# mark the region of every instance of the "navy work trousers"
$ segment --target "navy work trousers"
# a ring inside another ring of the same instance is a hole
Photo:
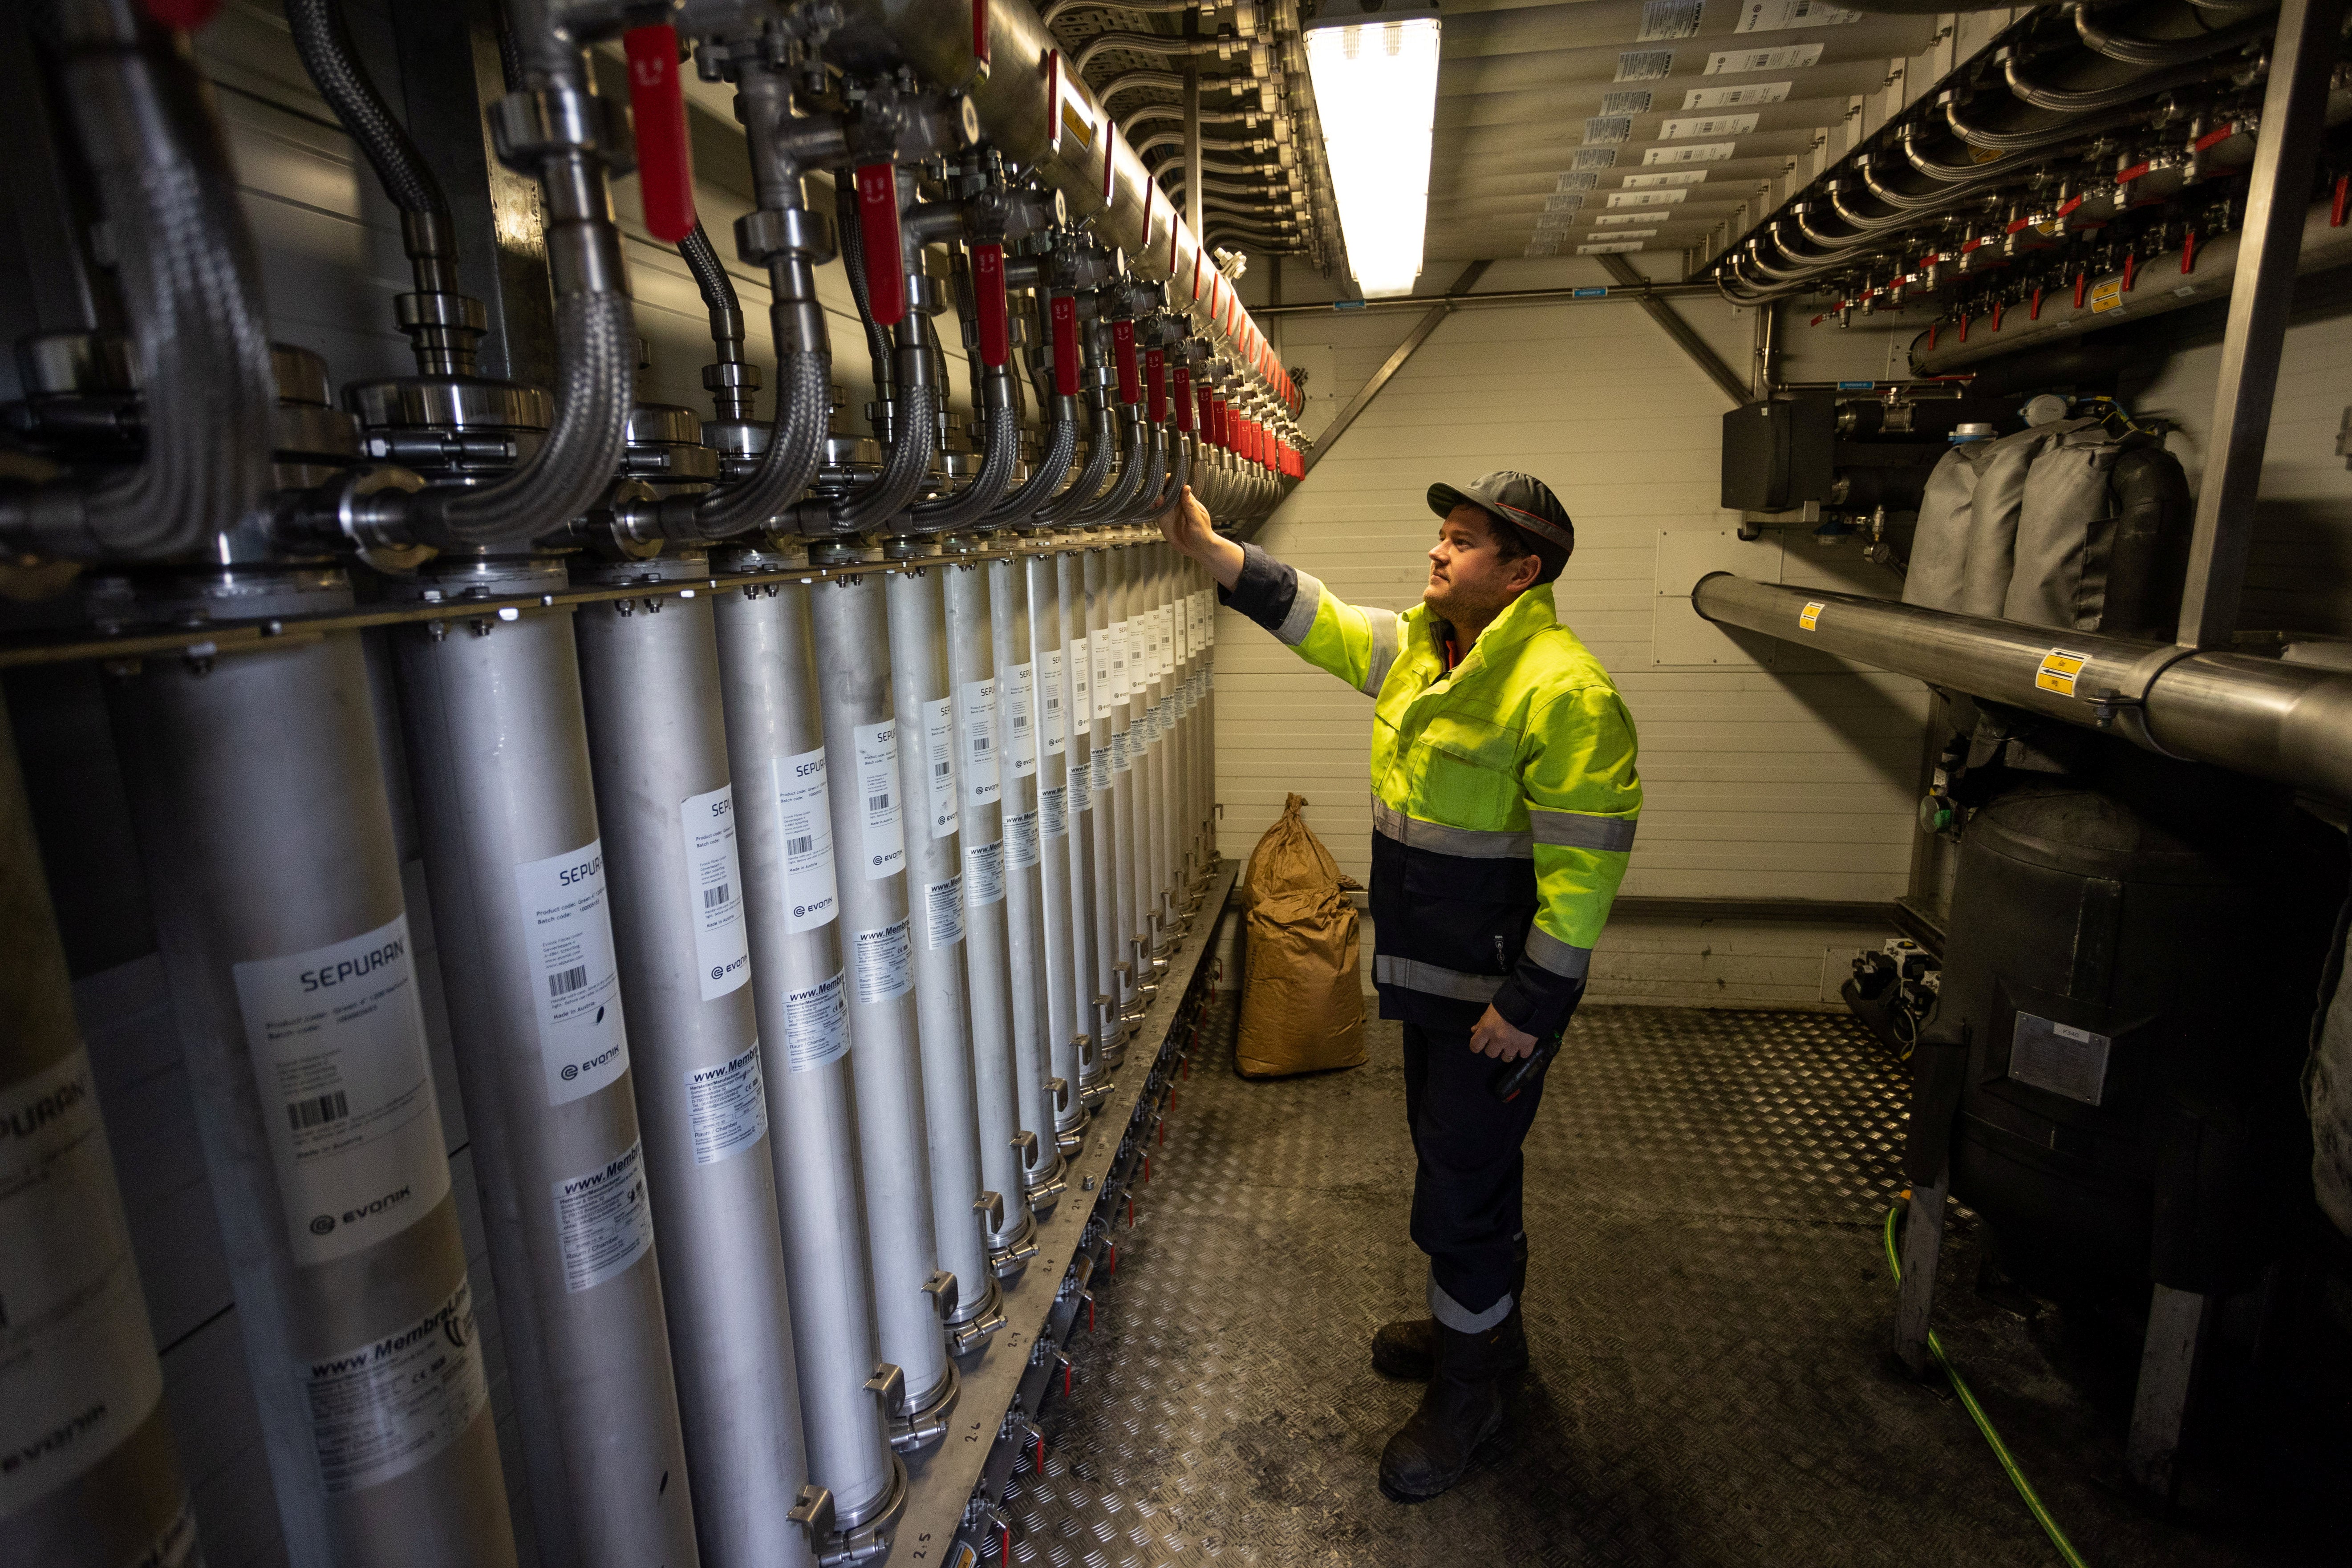
[[[1430,1259],[1433,1311],[1444,1322],[1453,1308],[1473,1319],[1500,1315],[1518,1275],[1522,1241],[1523,1142],[1541,1100],[1541,1074],[1507,1103],[1495,1098],[1491,1085],[1513,1065],[1469,1050],[1469,1028],[1443,1028],[1405,1022],[1402,1031],[1407,1111],[1417,1166],[1411,1216],[1411,1237]]]

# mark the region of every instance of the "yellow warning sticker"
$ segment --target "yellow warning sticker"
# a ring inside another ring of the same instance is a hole
[[[1063,124],[1066,133],[1075,137],[1081,147],[1090,148],[1094,138],[1094,126],[1082,110],[1074,103],[1066,100],[1062,106]]]
[[[2077,679],[2090,657],[2053,648],[2042,657],[2036,672],[2035,684],[2038,689],[2068,697],[2075,696]]]
[[[1798,618],[1799,628],[1810,632],[1815,630],[1819,616],[1825,607],[1823,602],[1808,602],[1803,607]]]
[[[2103,280],[2093,286],[2090,291],[2090,308],[2094,313],[2102,313],[2120,310],[2124,303],[2123,280],[2118,277]]]

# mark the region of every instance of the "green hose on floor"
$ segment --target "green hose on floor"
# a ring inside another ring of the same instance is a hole
[[[1960,1373],[1948,1359],[1932,1329],[1927,1335],[1927,1348],[2020,1496],[2069,1568],[2087,1568],[2086,1563],[2043,1503]],[[1902,1273],[1896,1245],[1896,1231],[1901,1207],[1891,1208],[1885,1223],[1884,1237],[1889,1268],[1899,1288]]]

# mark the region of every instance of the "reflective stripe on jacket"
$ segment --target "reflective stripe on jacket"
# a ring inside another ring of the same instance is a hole
[[[1449,675],[1441,639],[1447,629],[1421,604],[1402,614],[1344,604],[1316,580],[1247,545],[1242,575],[1223,598],[1316,665],[1376,699],[1370,763],[1375,829],[1371,888],[1377,984],[1466,1004],[1490,1004],[1514,1026],[1542,1037],[1562,1026],[1582,992],[1593,948],[1624,874],[1641,806],[1634,725],[1607,672],[1569,628],[1559,624],[1549,584],[1528,589],[1492,622]]]

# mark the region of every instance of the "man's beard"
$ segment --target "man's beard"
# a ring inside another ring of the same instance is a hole
[[[1433,585],[1424,591],[1424,602],[1432,614],[1450,624],[1470,621],[1489,620],[1509,603],[1511,595],[1487,595],[1466,590],[1460,584],[1450,580],[1440,585]]]

